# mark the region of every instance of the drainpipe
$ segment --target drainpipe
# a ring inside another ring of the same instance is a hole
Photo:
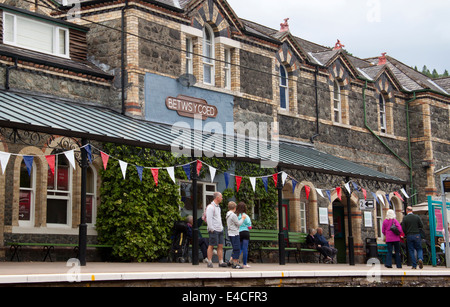
[[[401,162],[408,167],[410,175],[411,194],[414,194],[414,187],[412,169],[412,159],[411,144],[410,135],[409,114],[409,103],[410,103],[416,100],[416,94],[414,91],[414,96],[412,100],[406,102],[407,134],[408,136],[408,150],[409,162],[404,161],[397,153],[378,136],[369,126],[367,122],[367,112],[366,97],[366,93],[368,81],[364,79],[361,79],[365,81],[365,86],[363,89],[363,94],[364,116],[364,123],[366,128],[370,131],[372,135],[380,141],[385,148],[389,151]],[[416,204],[416,197],[411,201],[413,201],[413,205]]]
[[[126,107],[125,105],[126,101],[125,97],[126,93],[126,77],[125,56],[126,32],[125,34],[125,12],[128,7],[128,0],[125,1],[125,6],[122,8],[121,13],[121,67],[121,86],[122,96],[121,100],[122,104],[122,115],[125,115],[126,111]]]
[[[19,68],[18,67],[18,58],[16,57],[14,57],[14,64],[15,65],[6,67],[5,82],[5,89],[8,90],[10,89],[10,70]]]
[[[319,111],[318,92],[318,82],[317,78],[318,74],[318,66],[315,66],[314,83],[315,81],[315,95],[316,113],[316,133],[312,136],[310,138],[311,143],[314,144],[314,141],[316,137],[320,136],[319,129]]]

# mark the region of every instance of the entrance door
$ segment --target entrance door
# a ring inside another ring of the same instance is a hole
[[[344,208],[339,201],[338,202],[333,203],[333,215],[334,233],[335,231],[334,238],[335,246],[338,250],[337,257],[337,263],[346,263],[346,254],[345,221],[345,217]]]

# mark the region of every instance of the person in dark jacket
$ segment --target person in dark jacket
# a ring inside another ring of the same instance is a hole
[[[424,268],[423,267],[423,251],[421,245],[421,237],[420,233],[424,226],[422,221],[419,216],[413,214],[412,207],[408,206],[406,210],[407,214],[403,219],[401,225],[404,232],[406,236],[408,252],[412,261],[412,269],[416,269],[418,264],[420,269]],[[415,252],[417,250],[417,257],[416,259]]]
[[[314,236],[315,238],[316,248],[327,257],[326,260],[334,258],[338,251],[336,248],[330,246],[328,242],[324,236],[323,235],[323,229],[321,228],[317,228],[317,232]]]

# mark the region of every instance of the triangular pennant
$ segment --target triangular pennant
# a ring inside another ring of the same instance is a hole
[[[75,168],[75,163],[74,150],[69,150],[71,151],[65,151],[64,153],[66,157],[69,161],[74,170],[75,170],[76,166]]]
[[[391,205],[389,194],[385,194],[388,204],[389,204],[389,208],[393,207],[392,206],[392,203]]]
[[[394,195],[398,197],[399,198],[404,202],[404,200],[398,192],[394,192]]]
[[[7,164],[11,155],[11,154],[4,152],[0,152],[0,162],[2,169],[2,173],[3,175],[6,169]]]
[[[216,175],[216,171],[217,169],[211,166],[209,166],[210,175],[211,179],[211,183],[215,182],[214,181],[215,175]]]
[[[344,185],[350,195],[351,193],[349,182],[345,183]]]
[[[239,192],[240,185],[241,185],[242,178],[243,177],[239,176],[234,177],[236,178],[236,182],[237,192]]]
[[[45,156],[51,171],[54,176],[55,172],[55,155],[49,155]]]
[[[339,199],[340,200],[342,201],[341,192],[341,187],[336,187],[336,192]]]
[[[254,192],[256,192],[256,178],[254,177],[250,177],[249,180],[250,178],[250,182],[252,186]]]
[[[268,177],[262,177],[262,179],[266,192],[268,192]]]
[[[294,179],[292,179],[293,192],[291,193],[295,194],[295,192],[296,186],[298,182]]]
[[[158,186],[158,181],[159,169],[151,169],[152,174],[154,179],[155,185]]]
[[[190,172],[191,170],[191,165],[189,164],[185,165],[184,164],[183,168],[186,175],[189,181],[190,180],[191,180]]]
[[[166,169],[170,177],[176,185],[175,172],[175,171],[174,167],[170,167],[166,168]]]
[[[364,196],[364,199],[367,200],[367,191],[363,188],[361,188]]]
[[[377,193],[372,192],[371,193],[373,197],[376,201],[379,205],[380,203],[380,202],[376,194]]]
[[[143,178],[143,173],[144,167],[140,166],[136,166],[136,167],[138,174],[139,177],[141,182],[142,182]]]
[[[108,164],[109,159],[109,155],[106,154],[102,151],[100,151],[100,155],[102,156],[103,166],[103,167],[105,170],[106,172],[106,167]]]
[[[128,163],[127,163],[123,161],[119,160],[120,167],[123,175],[124,180],[126,178],[126,174]]]
[[[377,194],[378,199],[380,199],[380,203],[384,205],[382,206],[385,206],[385,203],[382,195],[381,194]]]
[[[307,200],[309,200],[309,197],[311,189],[309,186],[306,185],[304,186]]]
[[[321,189],[316,189],[317,192],[321,197],[325,198],[324,197],[323,193]]]
[[[198,160],[197,161],[196,170],[197,170],[197,174],[199,177],[202,167],[202,161]]]
[[[331,194],[330,190],[326,190],[326,193],[329,199],[329,200],[331,204]]]
[[[351,181],[352,184],[355,190],[358,190],[358,186],[355,182]]]
[[[277,183],[278,185],[278,174],[273,174],[272,177],[276,188],[277,187],[278,187]]]
[[[89,144],[84,147],[84,148],[87,153],[87,156],[90,164],[92,164],[92,156],[91,145]]]
[[[408,199],[410,198],[404,188],[403,187],[400,191],[402,192],[404,196]]]
[[[32,167],[34,158],[33,156],[23,156],[23,159],[25,163],[29,176],[31,176]]]
[[[288,174],[284,172],[282,172],[282,183],[284,187],[285,183],[285,182],[288,176]]]
[[[228,188],[229,182],[229,175],[230,177],[229,173],[225,172],[224,175],[225,182],[226,184],[226,188]]]

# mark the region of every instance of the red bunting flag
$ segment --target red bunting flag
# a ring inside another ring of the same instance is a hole
[[[158,186],[158,177],[159,169],[151,169],[152,174],[155,182],[155,185]]]
[[[54,176],[55,172],[55,155],[50,155],[46,156],[47,161],[49,165],[51,171]]]
[[[277,186],[278,178],[278,174],[274,174],[272,175],[275,186],[276,188]]]
[[[367,200],[367,191],[363,188],[361,188],[364,196],[364,199]]]
[[[401,199],[403,202],[404,200],[398,192],[394,192],[394,195]]]
[[[239,192],[240,184],[241,186],[242,177],[238,176],[236,176],[236,182],[237,188],[237,192]]]
[[[309,197],[311,189],[309,186],[305,185],[305,189],[306,195],[307,200],[309,200]]]
[[[197,167],[196,165],[197,170],[197,174],[199,177],[202,167],[202,162],[199,160],[197,160]]]
[[[342,200],[341,195],[341,187],[336,187],[337,197],[338,195],[339,200]]]
[[[109,155],[105,154],[107,153],[101,152],[101,156],[103,163],[104,168],[106,171],[108,161],[109,159]]]

